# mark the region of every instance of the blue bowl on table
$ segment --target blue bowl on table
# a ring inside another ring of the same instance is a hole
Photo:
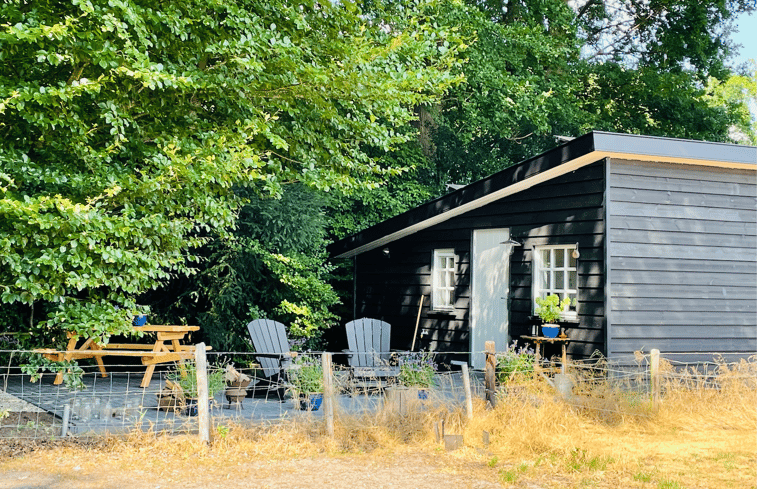
[[[553,338],[557,337],[558,333],[559,335],[560,327],[557,325],[551,326],[543,325],[542,328],[542,333],[544,337]]]

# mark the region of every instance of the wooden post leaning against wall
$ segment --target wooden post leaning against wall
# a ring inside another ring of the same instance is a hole
[[[326,427],[327,433],[330,437],[334,438],[334,397],[333,374],[332,353],[323,353],[322,356],[323,376],[324,394],[324,415],[326,423]]]
[[[495,345],[495,341],[485,341],[485,355],[486,359],[485,366],[485,388],[487,405],[492,408],[496,407],[496,377],[495,370],[496,364]]]
[[[195,346],[195,355],[197,382],[198,406],[198,423],[199,435],[201,442],[210,443],[210,427],[209,398],[207,372],[206,348],[204,343],[200,343]]]
[[[660,373],[659,369],[660,355],[660,351],[657,349],[651,349],[650,368],[650,380],[651,400],[655,409],[659,408],[660,396]]]

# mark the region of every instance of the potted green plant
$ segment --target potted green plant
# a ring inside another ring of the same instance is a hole
[[[552,294],[544,298],[537,297],[535,300],[536,304],[535,313],[542,321],[542,334],[547,337],[554,338],[559,332],[559,327],[556,323],[560,318],[562,313],[569,306],[571,301],[567,297],[561,301],[558,295]]]
[[[292,362],[292,367],[287,373],[289,388],[297,408],[315,411],[320,408],[323,398],[324,385],[323,382],[323,370],[322,365],[318,358],[307,355],[298,355],[296,359]]]
[[[192,416],[197,414],[198,385],[197,380],[197,371],[196,364],[191,361],[182,361],[175,369],[168,372],[167,377],[166,385],[170,387],[174,401],[174,409],[179,408],[186,415]],[[225,388],[224,368],[210,367],[207,370],[208,395],[211,400],[215,394]],[[165,390],[158,394],[159,398],[159,405],[163,402],[160,398],[164,393]]]

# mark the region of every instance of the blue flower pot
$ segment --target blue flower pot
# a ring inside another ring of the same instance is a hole
[[[544,337],[553,338],[557,337],[558,333],[559,335],[560,327],[557,325],[549,326],[545,325],[542,325],[542,333]]]
[[[144,315],[138,315],[134,317],[133,321],[133,325],[139,327],[143,326],[146,324],[147,320],[147,315],[142,314]]]
[[[322,403],[323,399],[323,393],[314,393],[307,395],[303,395],[299,398],[297,403],[298,409],[303,410],[318,411]]]

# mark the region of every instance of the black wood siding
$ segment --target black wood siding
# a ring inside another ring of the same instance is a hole
[[[573,340],[569,347],[569,354],[578,357],[588,356],[596,350],[605,351],[604,314],[604,219],[605,163],[601,161],[585,167],[394,242],[383,248],[370,251],[356,256],[355,308],[356,316],[379,318],[392,324],[392,348],[405,349],[411,346],[421,293],[425,298],[416,346],[436,351],[461,352],[448,358],[466,358],[469,350],[470,258],[473,229],[509,228],[511,237],[524,244],[515,248],[511,258],[510,283],[510,332],[513,339],[530,333],[532,265],[532,248],[537,245],[578,244],[581,256],[578,261],[579,287],[579,323],[566,325],[568,334]],[[455,310],[449,314],[433,313],[430,309],[432,250],[454,247],[458,262]],[[497,345],[498,350],[506,345]]]

